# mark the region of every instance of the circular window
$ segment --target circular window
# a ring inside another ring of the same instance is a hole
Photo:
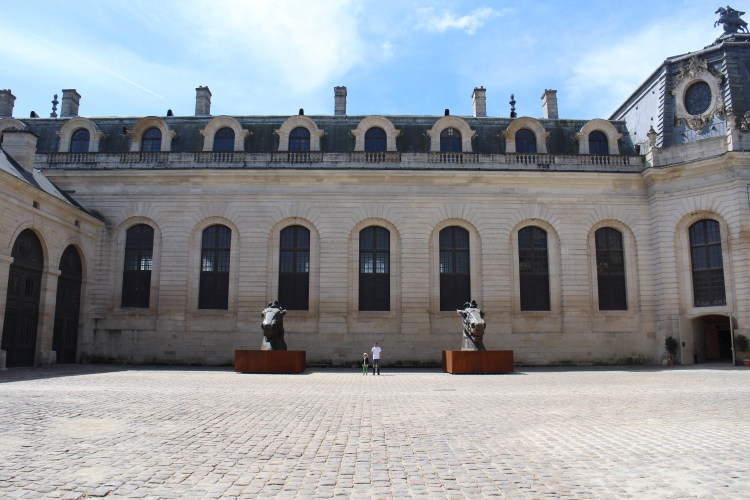
[[[692,115],[700,115],[707,111],[711,105],[712,97],[711,89],[706,82],[701,81],[691,85],[687,90],[685,97],[685,106],[688,113]]]

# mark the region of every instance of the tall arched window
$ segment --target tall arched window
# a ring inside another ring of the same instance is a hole
[[[718,221],[706,219],[697,222],[690,227],[689,232],[690,237],[694,301],[696,307],[704,307],[722,305],[726,305],[726,299],[720,227]]]
[[[234,150],[235,134],[234,130],[228,127],[225,127],[218,130],[214,136],[214,146],[213,150],[216,152],[233,152]]]
[[[452,311],[463,308],[464,303],[471,301],[469,246],[469,232],[462,228],[453,226],[445,228],[439,232],[440,262],[440,311]]]
[[[440,135],[440,152],[462,152],[462,137],[460,131],[454,128],[447,128],[442,131]]]
[[[608,138],[603,132],[599,131],[594,131],[589,134],[589,153],[593,155],[608,155],[609,151]]]
[[[280,258],[278,299],[283,307],[289,310],[309,310],[309,281],[310,259],[310,232],[307,228],[297,225],[285,228],[280,234]]]
[[[520,288],[521,311],[550,311],[550,305],[547,233],[539,227],[526,227],[518,231]]]
[[[293,129],[289,137],[289,151],[304,152],[310,151],[310,133],[308,129],[304,127],[298,127]]]
[[[623,243],[622,233],[613,228],[607,227],[596,230],[595,237],[599,310],[627,310],[627,302]]]
[[[88,129],[77,129],[73,134],[71,140],[70,148],[70,152],[76,153],[89,152],[89,147],[90,135]]]
[[[387,149],[387,137],[385,131],[378,127],[373,127],[368,129],[365,135],[365,152],[385,152]]]
[[[359,311],[390,311],[390,231],[381,227],[373,226],[362,230],[360,234],[359,257]]]
[[[215,309],[224,310],[228,309],[229,283],[231,231],[228,227],[221,225],[213,225],[203,230],[201,258],[201,267],[199,291],[199,309]]]
[[[138,224],[128,229],[126,235],[126,243],[121,306],[123,308],[148,308],[150,303],[151,274],[153,265],[153,249],[154,231],[152,227],[144,224]]]
[[[141,151],[146,152],[157,152],[161,151],[162,135],[161,131],[157,128],[150,128],[144,132],[141,141]]]
[[[537,153],[536,135],[530,130],[526,129],[521,129],[516,132],[515,136],[516,152],[519,153]]]
[[[82,262],[77,250],[71,245],[66,248],[62,255],[59,267],[61,274],[58,278],[52,348],[57,354],[56,362],[60,364],[77,362],[77,343],[79,327],[80,300],[82,280]]]

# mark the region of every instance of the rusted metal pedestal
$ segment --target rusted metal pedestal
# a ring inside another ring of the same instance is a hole
[[[234,366],[236,372],[245,373],[293,374],[304,373],[306,366],[306,351],[291,351],[255,350],[236,350]]]
[[[501,350],[491,351],[442,351],[442,363],[443,371],[453,374],[493,374],[514,373],[514,367],[513,350]]]

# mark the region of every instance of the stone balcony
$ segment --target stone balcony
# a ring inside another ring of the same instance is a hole
[[[127,152],[123,153],[62,153],[36,154],[34,167],[42,169],[69,169],[96,170],[123,169],[216,169],[234,168],[241,169],[289,168],[302,169],[390,169],[423,170],[432,169],[461,170],[538,170],[563,171],[640,172],[646,167],[643,156],[595,155],[515,154],[440,153],[360,152],[271,152],[257,153],[235,152]]]

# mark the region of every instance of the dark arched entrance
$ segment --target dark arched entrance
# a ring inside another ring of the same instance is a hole
[[[69,246],[63,253],[59,267],[61,274],[58,280],[53,341],[53,349],[56,353],[56,363],[75,363],[77,359],[77,344],[79,325],[80,302],[82,275],[82,263],[77,250],[73,246]]]
[[[35,358],[42,272],[44,260],[41,243],[32,230],[26,229],[19,235],[14,244],[11,255],[14,260],[10,266],[5,314],[2,339],[2,349],[7,352],[7,366],[33,366]]]

